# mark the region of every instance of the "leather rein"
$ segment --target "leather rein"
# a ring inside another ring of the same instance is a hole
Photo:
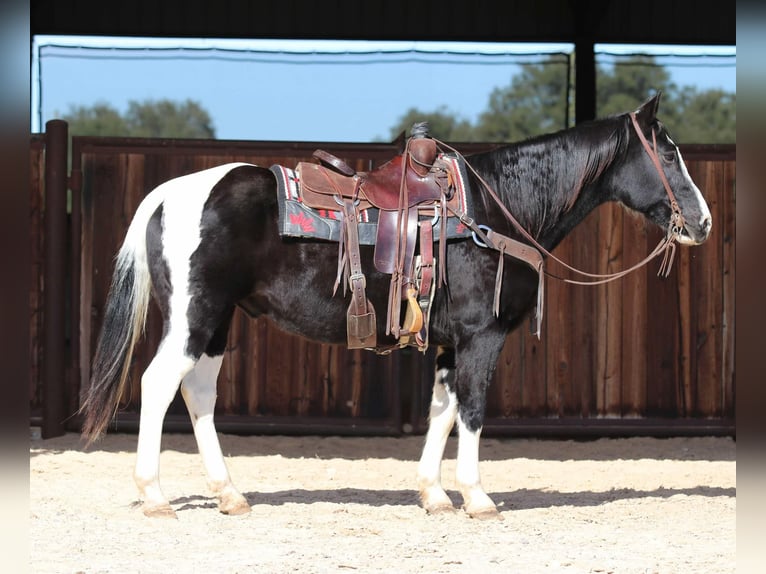
[[[653,163],[660,177],[670,202],[672,212],[667,234],[647,257],[629,268],[612,273],[604,274],[589,273],[575,268],[558,258],[545,248],[523,227],[502,202],[490,185],[466,162],[468,168],[485,188],[506,218],[532,246],[568,270],[591,280],[579,280],[564,278],[544,271],[547,275],[571,284],[584,285],[600,285],[620,278],[642,267],[660,255],[664,256],[657,276],[667,277],[672,267],[676,247],[675,243],[685,224],[684,218],[660,162],[656,141],[656,132],[652,128],[652,145],[647,141],[638,124],[635,112],[628,114],[643,146]],[[455,213],[467,225],[490,247],[496,248],[492,238],[511,239],[493,231],[486,232],[463,214]],[[454,152],[458,152],[453,148],[440,142]]]

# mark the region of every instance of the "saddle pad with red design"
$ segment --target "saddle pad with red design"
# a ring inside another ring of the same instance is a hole
[[[277,179],[279,218],[278,224],[280,235],[286,237],[327,240],[336,242],[340,240],[342,220],[340,211],[324,210],[315,210],[301,202],[299,190],[300,182],[294,170],[280,165],[273,165],[270,169]],[[453,180],[461,211],[469,216],[473,215],[470,198],[466,192],[468,179],[462,157],[458,158],[451,155],[444,155],[443,159],[453,164]],[[379,209],[371,208],[360,211],[358,229],[360,245],[375,245]],[[471,230],[461,223],[457,217],[447,217],[447,239],[471,237]],[[421,219],[435,219],[434,230],[434,241],[439,239],[443,225],[438,213],[427,211],[420,214]]]

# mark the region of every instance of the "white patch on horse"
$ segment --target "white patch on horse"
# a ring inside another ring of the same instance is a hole
[[[200,244],[200,224],[205,204],[213,187],[234,168],[249,164],[231,163],[171,180],[157,187],[144,201],[153,214],[161,203],[163,210],[162,252],[170,274],[170,283],[173,287],[169,302],[170,314],[167,332],[154,358],[142,376],[142,400],[134,477],[144,501],[144,512],[149,515],[168,515],[173,513],[161,490],[159,482],[159,463],[161,443],[162,423],[168,407],[183,379],[189,375],[195,367],[195,360],[185,352],[189,333],[187,312],[191,296],[189,286],[190,257]],[[225,466],[222,471],[218,460],[207,431],[201,433],[204,440],[201,448],[209,452],[205,462],[213,469],[212,484],[223,488],[228,482]],[[216,362],[202,365],[203,371],[215,369]],[[202,413],[193,413],[192,417],[201,417]],[[241,501],[236,498],[234,506]],[[209,423],[212,429],[212,415]]]
[[[233,485],[222,452],[214,424],[214,410],[216,399],[216,387],[217,379],[223,360],[223,355],[213,357],[203,354],[197,362],[193,370],[184,377],[181,387],[181,391],[192,421],[195,437],[207,474],[208,487],[220,498],[219,509],[226,514],[241,514],[251,511],[246,500]]]
[[[221,453],[218,438],[213,423],[214,408],[216,399],[216,381],[223,359],[223,355],[213,357],[203,354],[197,362],[193,370],[184,377],[181,387],[182,395],[187,406],[200,452],[207,471],[209,480],[214,483],[223,483],[228,482],[229,476]]]
[[[171,327],[168,332],[168,338],[172,336],[182,338],[184,347],[189,335],[187,312],[191,297],[189,281],[190,258],[201,242],[200,225],[205,204],[213,187],[228,173],[234,168],[249,164],[241,163],[230,163],[174,179],[163,185],[169,188],[164,190],[162,246],[163,255],[170,274],[169,284],[174,287],[169,300]],[[181,342],[164,340],[162,345]]]
[[[708,206],[700,190],[691,177],[688,171],[686,164],[678,147],[668,134],[666,137],[670,144],[674,146],[681,171],[688,184],[694,191],[696,199],[699,205],[700,214],[699,226],[705,228],[705,222],[709,222],[709,225],[712,225],[712,216]]]
[[[441,382],[446,375],[448,369],[440,369],[435,380],[429,414],[429,427],[419,467],[419,477],[430,483],[438,483],[440,478],[440,466],[445,446],[456,417],[458,403],[456,395]]]
[[[456,479],[464,500],[464,507],[467,513],[472,516],[487,515],[495,515],[497,511],[495,504],[484,491],[481,483],[479,469],[479,448],[481,428],[475,431],[470,430],[464,423],[458,413],[457,421],[458,427],[458,449],[456,473]]]
[[[441,485],[441,463],[445,447],[456,417],[458,403],[456,395],[443,383],[450,371],[444,368],[437,371],[435,379],[429,413],[429,424],[425,442],[417,470],[418,485],[423,506],[428,512],[441,512],[448,509],[452,509],[452,503]]]

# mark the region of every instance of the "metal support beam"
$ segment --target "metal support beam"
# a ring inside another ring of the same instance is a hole
[[[596,119],[596,73],[595,50],[596,35],[595,31],[608,6],[604,0],[588,0],[584,2],[576,2],[576,9],[574,10],[575,30],[575,124]]]
[[[594,44],[592,38],[580,38],[575,44],[575,122],[579,124],[596,118],[596,68]]]

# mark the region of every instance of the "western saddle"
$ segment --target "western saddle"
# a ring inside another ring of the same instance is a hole
[[[374,266],[379,272],[391,275],[386,326],[386,332],[399,340],[399,346],[416,345],[423,350],[427,345],[429,312],[435,286],[434,273],[437,261],[433,253],[434,236],[433,223],[441,216],[445,221],[450,213],[447,206],[454,193],[453,178],[450,163],[440,160],[436,141],[429,137],[427,123],[423,122],[415,125],[402,153],[373,171],[357,172],[340,159],[322,150],[317,150],[313,156],[322,163],[300,162],[295,170],[300,184],[302,203],[313,209],[341,211],[342,217],[341,238],[339,242],[338,270],[334,290],[342,283],[349,286],[352,298],[347,313],[348,348],[377,348],[377,323],[375,309],[366,296],[366,281],[359,254],[358,220],[360,211],[373,207],[378,209],[378,222],[374,250]],[[439,237],[440,256],[447,247],[443,232]],[[404,322],[400,325],[402,301],[407,302]],[[439,280],[444,281],[443,268]],[[416,245],[421,248],[416,256]]]

